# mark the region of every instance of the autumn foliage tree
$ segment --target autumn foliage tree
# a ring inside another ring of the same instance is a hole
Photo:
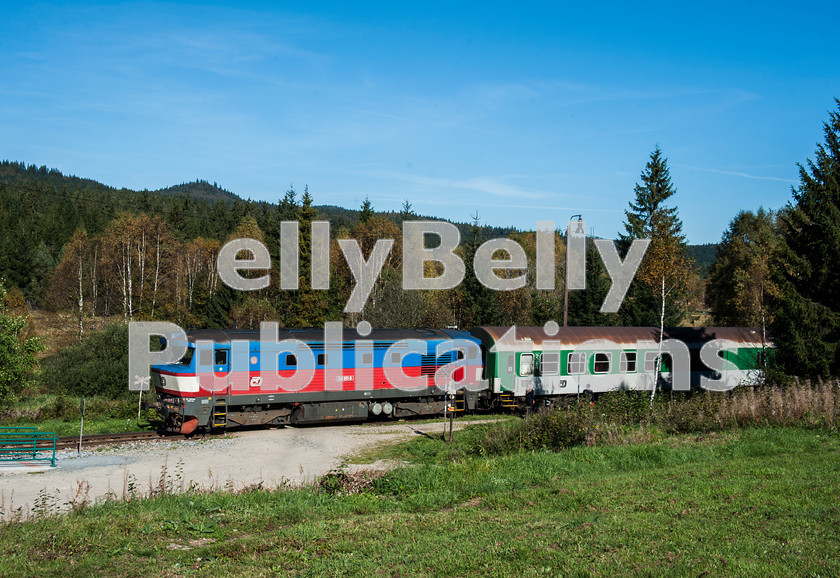
[[[771,297],[779,291],[772,277],[772,263],[778,254],[780,241],[776,220],[776,213],[759,208],[757,213],[742,211],[732,220],[719,245],[706,288],[706,302],[711,311],[714,324],[724,326],[737,326],[760,327],[765,342],[767,341],[766,328],[773,319],[770,307]]]

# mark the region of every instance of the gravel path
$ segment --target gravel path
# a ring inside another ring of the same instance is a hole
[[[38,510],[61,510],[83,499],[90,501],[102,500],[108,497],[124,498],[132,494],[147,495],[163,487],[171,491],[196,487],[203,489],[238,489],[260,483],[265,487],[311,483],[327,472],[344,464],[350,456],[378,445],[409,439],[414,436],[441,432],[444,424],[439,421],[424,424],[407,422],[275,429],[236,432],[224,437],[166,442],[134,442],[98,449],[84,450],[79,457],[75,451],[57,452],[57,467],[25,472],[0,468],[0,519],[9,519],[18,515],[27,516]],[[479,422],[455,422],[456,429]],[[387,467],[387,464],[374,464],[374,467]]]

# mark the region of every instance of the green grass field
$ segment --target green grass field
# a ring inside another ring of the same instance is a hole
[[[834,431],[785,428],[757,428],[703,435],[663,436],[652,443],[574,448],[558,452],[520,452],[498,457],[471,456],[465,449],[476,433],[459,432],[452,447],[434,438],[421,438],[386,453],[415,463],[366,481],[367,489],[355,494],[343,493],[344,484],[323,482],[321,488],[268,491],[256,489],[241,493],[184,494],[83,507],[66,516],[41,512],[42,519],[0,526],[0,575],[158,576],[203,575],[531,575],[765,575],[830,576],[840,574],[840,437]]]

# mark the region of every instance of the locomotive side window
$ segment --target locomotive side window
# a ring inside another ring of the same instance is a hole
[[[212,365],[213,354],[212,350],[208,349],[201,349],[199,355],[200,366],[208,366]]]
[[[636,352],[622,352],[620,359],[620,371],[624,373],[636,372]]]
[[[317,355],[317,364],[320,365],[326,365],[328,359],[327,354],[323,353],[321,353]]]
[[[586,360],[586,353],[582,352],[572,352],[568,354],[567,366],[568,368],[568,374],[582,374],[585,372]]]
[[[401,365],[402,360],[401,357],[401,353],[399,352],[392,352],[391,355],[391,364],[395,366]]]
[[[227,363],[228,354],[227,350],[215,350],[215,365],[226,365]]]
[[[559,364],[560,358],[559,353],[542,353],[540,360],[540,373],[543,375],[555,375],[559,374]]]
[[[296,367],[297,365],[297,359],[295,355],[293,354],[288,354],[287,353],[285,362],[286,366],[291,367]]]
[[[372,365],[373,363],[373,354],[371,353],[363,353],[362,356],[362,364],[367,365]]]
[[[457,349],[457,359],[460,360],[464,359],[465,358],[465,354],[463,350],[461,349]]]
[[[644,372],[654,372],[656,368],[656,361],[658,356],[657,352],[651,352],[645,352]]]
[[[514,359],[515,359],[513,355],[509,355],[508,357],[507,355],[507,374],[512,375],[513,375],[515,371],[514,366]]]
[[[519,376],[528,376],[532,375],[533,371],[533,354],[527,353],[529,354],[520,354],[519,367],[520,367]]]
[[[599,353],[595,353],[594,360],[593,369],[594,373],[599,374],[609,373],[611,365],[611,354],[609,353],[597,352]]]

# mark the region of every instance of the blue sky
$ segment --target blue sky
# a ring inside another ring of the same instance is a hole
[[[407,198],[418,213],[468,222],[476,212],[483,223],[532,229],[537,219],[562,223],[579,212],[598,236],[613,237],[623,229],[624,212],[651,151],[658,143],[668,159],[677,194],[674,198],[690,243],[717,242],[738,210],[782,207],[799,178],[796,164],[812,157],[840,88],[840,45],[835,38],[840,6],[835,3],[598,3],[363,3],[297,2],[191,3],[33,3],[4,6],[0,26],[0,158],[44,165],[120,187],[155,189],[195,179],[214,181],[245,198],[277,201],[292,183],[299,191],[307,184],[317,203],[357,208],[367,195],[377,210],[398,210]]]

